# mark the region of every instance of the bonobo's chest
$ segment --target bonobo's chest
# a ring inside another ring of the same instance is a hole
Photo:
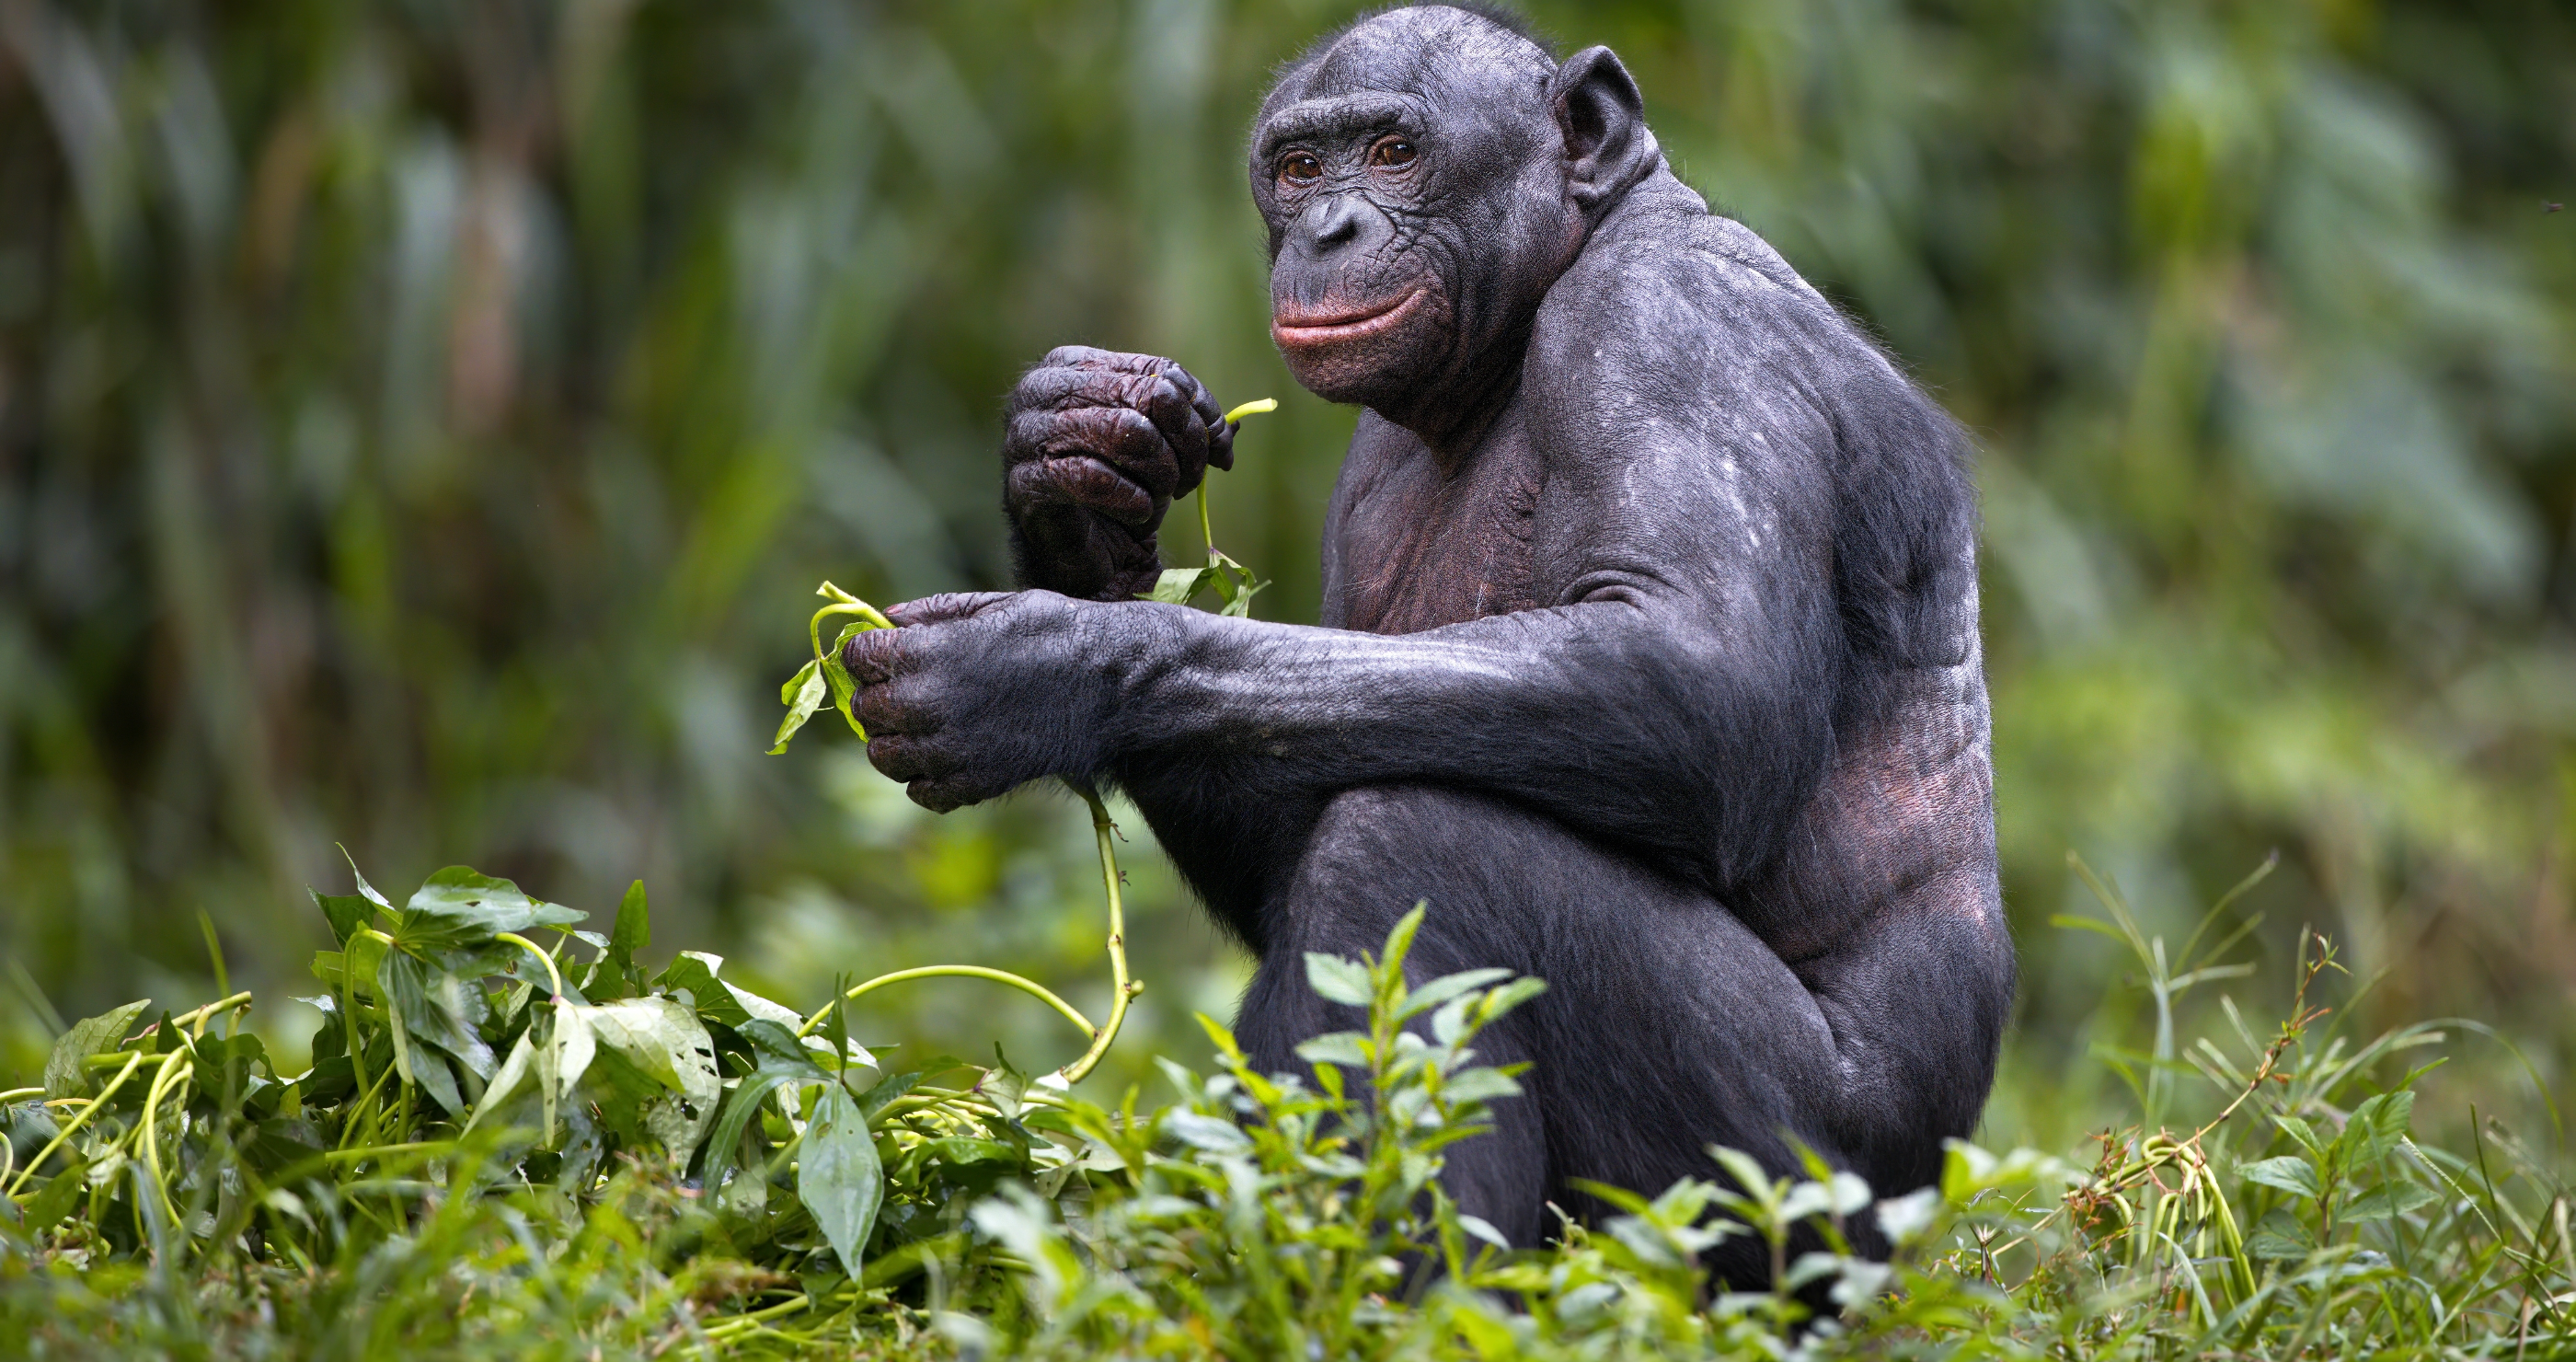
[[[1461,468],[1447,471],[1414,436],[1375,417],[1364,417],[1338,483],[1327,527],[1324,624],[1384,634],[1402,634],[1534,607],[1548,597],[1536,563],[1544,471],[1514,419],[1507,417]]]

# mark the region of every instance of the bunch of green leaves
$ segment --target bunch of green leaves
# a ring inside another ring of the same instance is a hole
[[[781,688],[781,701],[787,708],[768,754],[783,755],[789,741],[822,705],[826,696],[862,742],[868,736],[850,708],[856,688],[841,661],[842,646],[860,632],[893,627],[886,617],[874,607],[825,580],[815,592],[831,601],[809,619],[809,638],[814,654]],[[824,620],[844,616],[854,617],[842,626],[828,649],[822,643],[821,630]]]
[[[536,1197],[567,1227],[645,1186],[690,1202],[684,1255],[707,1254],[779,1288],[751,1303],[824,1319],[885,1300],[885,1285],[922,1270],[924,1246],[953,1250],[966,1205],[1005,1177],[1041,1174],[1040,1141],[1020,1121],[1024,1094],[1056,1099],[998,1056],[990,1068],[940,1058],[893,1076],[848,1035],[838,1003],[807,1017],[722,977],[721,957],[684,951],[656,973],[642,963],[651,931],[641,884],[628,891],[608,936],[578,930],[583,914],[531,898],[511,883],[455,866],[435,874],[399,909],[359,876],[356,895],[314,895],[340,946],[312,964],[329,991],[304,1000],[324,1013],[305,1072],[279,1075],[258,1039],[209,1029],[251,1002],[247,993],[134,1029],[150,1004],[136,1002],[70,1027],[53,1048],[42,1087],[10,1092],[0,1225],[18,1251],[98,1269],[123,1261],[181,1274],[359,1263],[463,1201]],[[530,1262],[560,1253],[539,1235]],[[550,949],[523,933],[551,932]]]

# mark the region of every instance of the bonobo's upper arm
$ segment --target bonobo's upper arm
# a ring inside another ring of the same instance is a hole
[[[1685,638],[1697,664],[1733,672],[1739,679],[1801,688],[1829,686],[1839,647],[1833,631],[1834,427],[1806,384],[1821,366],[1836,362],[1807,341],[1804,312],[1824,305],[1800,284],[1788,287],[1734,259],[1697,247],[1691,226],[1665,219],[1651,236],[1598,239],[1552,292],[1538,319],[1525,372],[1531,438],[1548,467],[1556,532],[1541,546],[1545,577],[1564,584],[1560,601],[1627,599]]]

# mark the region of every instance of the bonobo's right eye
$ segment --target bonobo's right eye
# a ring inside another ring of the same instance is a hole
[[[1278,177],[1284,185],[1295,187],[1310,185],[1322,177],[1323,169],[1319,159],[1312,154],[1303,151],[1289,153],[1279,162]]]

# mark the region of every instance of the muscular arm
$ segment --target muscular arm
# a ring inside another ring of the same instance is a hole
[[[1144,804],[1166,843],[1213,895],[1226,880],[1251,893],[1277,880],[1302,847],[1304,827],[1335,792],[1368,784],[1422,783],[1480,790],[1525,804],[1582,833],[1636,852],[1678,876],[1712,887],[1728,883],[1766,857],[1824,751],[1832,691],[1827,660],[1769,637],[1758,619],[1723,625],[1661,583],[1605,581],[1582,602],[1392,637],[1155,611],[1150,657],[1121,695],[1108,770]]]
[[[1406,782],[1474,789],[1522,803],[1672,875],[1723,893],[1770,860],[1828,756],[1854,638],[1853,485],[1837,474],[1876,454],[1846,439],[1845,406],[1904,386],[1813,294],[1702,256],[1679,276],[1650,277],[1634,255],[1603,254],[1600,278],[1571,280],[1586,306],[1542,315],[1513,416],[1544,477],[1531,578],[1550,605],[1397,636],[1241,621],[1134,601],[1075,601],[1043,592],[925,601],[893,612],[912,627],[854,640],[849,655],[876,764],[934,809],[975,802],[1047,774],[1116,782],[1130,791],[1210,905],[1253,934],[1263,898],[1283,882],[1328,800],[1354,786]]]

